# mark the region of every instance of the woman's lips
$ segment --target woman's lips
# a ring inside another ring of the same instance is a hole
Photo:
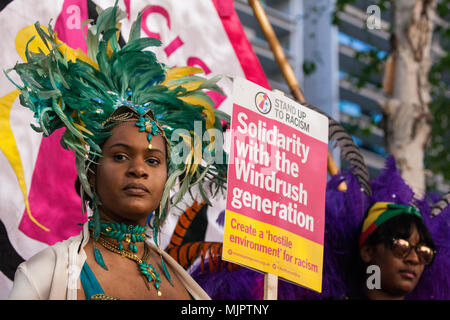
[[[144,195],[149,193],[149,191],[143,184],[135,183],[130,183],[123,188],[124,192],[129,195]]]
[[[407,279],[410,280],[414,280],[416,277],[416,273],[414,271],[410,270],[400,270],[400,272],[399,272],[402,277]]]

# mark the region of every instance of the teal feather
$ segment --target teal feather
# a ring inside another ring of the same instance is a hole
[[[210,206],[212,206],[211,202],[210,202],[209,198],[204,189],[203,184],[198,184],[199,190],[200,193],[204,201]]]
[[[100,236],[101,229],[100,222],[100,217],[98,209],[98,205],[97,200],[95,194],[93,194],[92,201],[93,201],[94,213],[93,219],[94,225],[93,231],[94,241],[98,241],[97,240]]]
[[[206,175],[209,171],[209,165],[207,168],[206,167],[200,175],[197,170],[196,175],[197,175],[199,176],[195,178],[197,179],[193,181],[195,182],[191,184],[194,185],[195,185],[199,183],[204,179]]]
[[[96,32],[96,26],[95,26],[88,28],[88,30],[86,35],[87,53],[89,58],[96,62],[96,58],[98,50],[98,40]]]
[[[121,49],[120,54],[123,54],[134,51],[140,51],[148,47],[155,46],[159,46],[163,43],[158,39],[152,38],[140,38],[131,41],[127,44]]]
[[[137,17],[137,18],[133,23],[130,30],[129,38],[129,42],[140,38],[141,22],[142,16],[142,12],[144,11],[140,11]]]
[[[7,79],[19,90],[22,91],[24,88],[23,87],[19,85],[13,80],[12,81],[11,77],[7,74],[13,70],[13,69],[9,68],[11,69],[3,70],[4,75],[8,78]]]
[[[28,61],[32,61],[32,56],[31,58],[30,52],[28,48],[30,43],[36,38],[36,36],[32,36],[27,42],[25,48],[25,56],[27,60]]]
[[[231,116],[228,114],[220,110],[216,109],[214,109],[215,116],[219,118],[223,119],[227,122],[230,123],[231,121]]]
[[[186,170],[180,169],[176,170],[168,177],[165,186],[161,200],[160,204],[165,204],[167,201],[170,194],[170,191],[173,187],[177,181],[177,178],[182,175],[185,171]]]
[[[51,41],[51,39],[49,39],[47,35],[42,29],[39,22],[36,22],[34,25],[37,33],[48,50],[52,50],[51,49],[48,44],[47,40],[49,40]]]
[[[82,209],[82,214],[85,215],[87,210],[86,205],[86,201],[84,191],[83,193],[84,188],[81,186],[79,191],[80,193]]]
[[[191,186],[191,178],[190,174],[186,174],[183,178],[183,181],[176,195],[173,200],[173,205],[175,205],[179,203],[179,201],[181,201],[183,196],[184,196]]]
[[[110,28],[115,27],[115,19],[117,10],[116,6],[112,7],[109,7],[99,13],[96,22],[97,39],[99,39],[100,35],[106,30]]]
[[[159,223],[159,219],[157,215],[155,215],[153,223],[153,239],[154,243],[158,246],[158,237]]]
[[[100,266],[106,270],[108,270],[108,268],[105,263],[103,259],[102,255],[99,249],[94,245],[94,250],[93,248],[94,254],[94,256],[96,261]]]
[[[172,282],[171,277],[165,262],[162,256],[161,257],[161,264],[163,268],[164,273],[167,279],[172,286],[174,286],[174,284]]]
[[[81,160],[80,161],[80,157],[76,157],[75,162],[80,182],[84,190],[91,199],[93,196],[87,176],[87,169],[84,167],[86,166],[85,161]]]

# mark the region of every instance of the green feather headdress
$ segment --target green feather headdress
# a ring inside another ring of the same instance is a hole
[[[200,192],[209,204],[204,187],[207,182],[214,187],[213,193],[225,187],[227,162],[225,153],[221,151],[223,158],[218,161],[205,161],[204,155],[208,154],[208,159],[217,159],[214,136],[209,136],[209,145],[203,149],[204,133],[211,129],[221,130],[221,119],[229,120],[229,116],[215,109],[212,101],[203,90],[213,90],[223,94],[217,85],[218,77],[208,79],[195,75],[202,72],[200,68],[188,67],[170,68],[158,61],[154,53],[143,49],[162,45],[158,39],[140,37],[141,14],[132,26],[127,45],[121,46],[118,41],[118,22],[127,15],[119,9],[117,5],[108,8],[100,13],[95,24],[89,26],[86,40],[88,48],[87,56],[80,50],[73,50],[59,40],[50,25],[46,28],[35,22],[35,35],[27,42],[25,52],[26,62],[17,64],[12,68],[19,76],[24,85],[15,84],[20,91],[20,103],[34,112],[37,125],[32,125],[33,129],[48,136],[60,128],[66,128],[60,144],[75,153],[77,171],[82,190],[92,199],[96,197],[88,182],[87,175],[89,164],[102,154],[100,147],[111,134],[110,127],[103,125],[119,107],[126,106],[138,114],[147,117],[152,113],[159,124],[171,145],[172,156],[168,160],[169,173],[160,207],[165,209],[170,197],[170,191],[178,184],[180,190],[172,200],[175,205],[192,186],[198,185]],[[166,210],[161,210],[155,217],[155,223],[158,227],[165,218]],[[178,161],[172,161],[174,153]]]

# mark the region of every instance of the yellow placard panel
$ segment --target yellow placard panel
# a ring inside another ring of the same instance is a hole
[[[314,290],[320,293],[322,288],[323,246],[286,230],[248,217],[229,210],[227,210],[225,217],[225,229],[223,251],[223,259],[228,261],[246,266],[263,272],[275,274],[277,276]]]

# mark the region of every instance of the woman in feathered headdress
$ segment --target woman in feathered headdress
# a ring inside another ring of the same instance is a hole
[[[17,64],[12,68],[19,76],[24,85],[15,84],[20,91],[20,103],[33,111],[38,124],[31,127],[47,136],[63,126],[66,130],[61,140],[61,145],[75,153],[78,177],[76,185],[82,200],[83,210],[92,213],[81,234],[47,248],[19,266],[10,299],[209,299],[203,290],[174,259],[158,247],[158,234],[170,206],[179,201],[190,188],[197,185],[204,196],[203,183],[208,182],[220,189],[224,187],[226,179],[226,160],[223,152],[214,153],[218,147],[210,130],[221,130],[221,119],[228,117],[214,109],[211,100],[202,89],[220,91],[216,84],[217,78],[209,80],[194,75],[203,70],[190,67],[169,68],[158,61],[153,53],[144,48],[161,45],[158,39],[140,38],[141,15],[134,23],[126,45],[119,46],[117,24],[125,15],[115,4],[99,14],[95,25],[90,26],[87,36],[88,54],[72,50],[58,39],[50,26],[46,28],[35,23],[36,36],[27,42],[26,62]],[[39,40],[38,52],[30,52],[29,43]],[[147,240],[147,221],[153,236],[153,243]],[[201,147],[206,138],[210,144],[205,148]],[[178,186],[178,191],[171,197],[173,188]]]

